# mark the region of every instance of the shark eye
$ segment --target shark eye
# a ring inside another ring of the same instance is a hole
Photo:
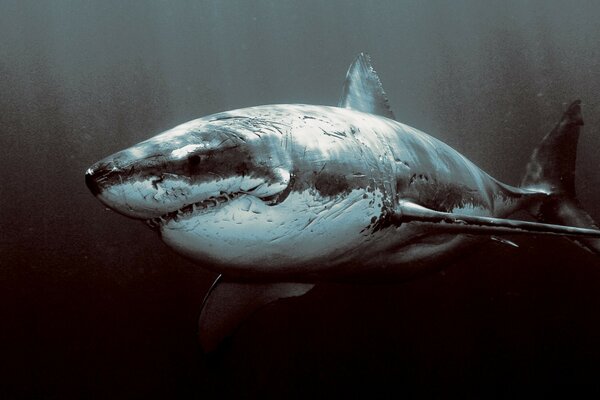
[[[200,163],[201,159],[202,158],[198,155],[193,155],[189,157],[188,158],[188,163],[192,166],[196,166]]]

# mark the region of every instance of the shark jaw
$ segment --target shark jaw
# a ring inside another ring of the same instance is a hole
[[[120,177],[118,183],[107,186],[97,194],[99,200],[113,210],[132,218],[143,220],[152,228],[156,229],[168,224],[191,219],[201,214],[208,214],[220,208],[229,206],[232,201],[240,197],[251,197],[269,206],[273,206],[284,200],[284,194],[289,187],[282,185],[289,183],[289,179],[285,179],[277,184],[273,185],[260,178],[234,177],[207,182],[195,184],[188,179],[183,179],[163,176],[159,179],[153,178],[140,181],[124,182]],[[280,176],[286,174],[280,171]]]
[[[229,194],[225,193],[219,196],[214,197],[210,197],[204,200],[187,205],[175,211],[170,212],[155,218],[147,219],[146,222],[151,228],[155,229],[167,224],[172,221],[179,222],[180,219],[185,220],[192,218],[201,213],[208,212],[217,207],[225,206],[225,203],[245,194],[240,192]]]
[[[153,229],[158,229],[171,223],[177,223],[183,221],[188,221],[200,215],[215,212],[219,209],[225,207],[230,206],[234,199],[249,197],[262,202],[268,206],[275,206],[284,200],[283,191],[270,196],[264,197],[260,197],[254,196],[248,192],[223,193],[218,196],[213,196],[209,197],[204,200],[189,204],[174,211],[172,211],[158,217],[147,219],[146,222],[149,227]]]

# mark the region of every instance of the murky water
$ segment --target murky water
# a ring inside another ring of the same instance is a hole
[[[486,394],[514,395],[518,384],[525,384],[532,393],[552,393],[563,383],[598,388],[600,261],[563,239],[521,239],[520,250],[491,243],[446,271],[414,282],[377,288],[325,286],[306,299],[271,307],[243,328],[220,355],[210,360],[201,355],[195,338],[197,313],[213,275],[172,253],[143,225],[104,210],[83,185],[83,172],[94,161],[179,123],[214,112],[259,104],[280,103],[336,104],[348,63],[361,51],[370,52],[398,119],[448,142],[494,176],[508,183],[518,183],[532,148],[554,124],[567,103],[581,97],[586,125],[580,141],[577,185],[580,199],[595,218],[600,219],[600,174],[597,159],[600,146],[600,7],[595,2],[361,1],[43,1],[3,0],[0,4],[0,142],[1,154],[0,309],[3,316],[0,391],[6,397],[137,397],[231,393],[296,395],[362,393],[387,389],[402,393],[444,394],[446,385],[457,384],[475,396]]]

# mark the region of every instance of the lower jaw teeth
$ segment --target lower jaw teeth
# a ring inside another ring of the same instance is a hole
[[[147,220],[146,221],[147,225],[152,229],[156,229],[160,227],[160,225],[165,223],[167,222],[164,218],[160,217],[159,217]]]
[[[176,211],[146,221],[149,226],[153,228],[156,228],[167,223],[172,220],[177,222],[180,218],[185,216],[190,213],[194,213],[199,210],[215,207],[221,204],[231,200],[241,195],[241,193],[234,193],[230,194],[223,194],[217,197],[210,198],[203,201],[186,206]]]

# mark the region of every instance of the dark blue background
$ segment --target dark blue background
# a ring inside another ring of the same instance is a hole
[[[577,186],[580,199],[595,218],[600,219],[598,153],[600,146],[600,24],[600,7],[594,2],[364,1],[40,1],[5,0],[0,3],[0,339],[0,398],[136,398],[199,397],[229,394],[254,397],[356,396],[388,393],[397,396],[527,397],[580,391],[600,392],[600,261],[580,248],[561,238],[516,238],[520,249],[489,242],[441,272],[411,282],[377,286],[323,285],[304,298],[284,301],[255,315],[218,353],[208,357],[201,353],[196,338],[200,303],[214,276],[171,252],[143,225],[105,210],[86,189],[82,174],[98,159],[184,121],[218,111],[269,103],[336,104],[347,66],[360,51],[371,52],[398,119],[448,142],[492,175],[508,183],[518,183],[531,150],[558,119],[567,102],[581,97],[586,127],[580,141]]]

